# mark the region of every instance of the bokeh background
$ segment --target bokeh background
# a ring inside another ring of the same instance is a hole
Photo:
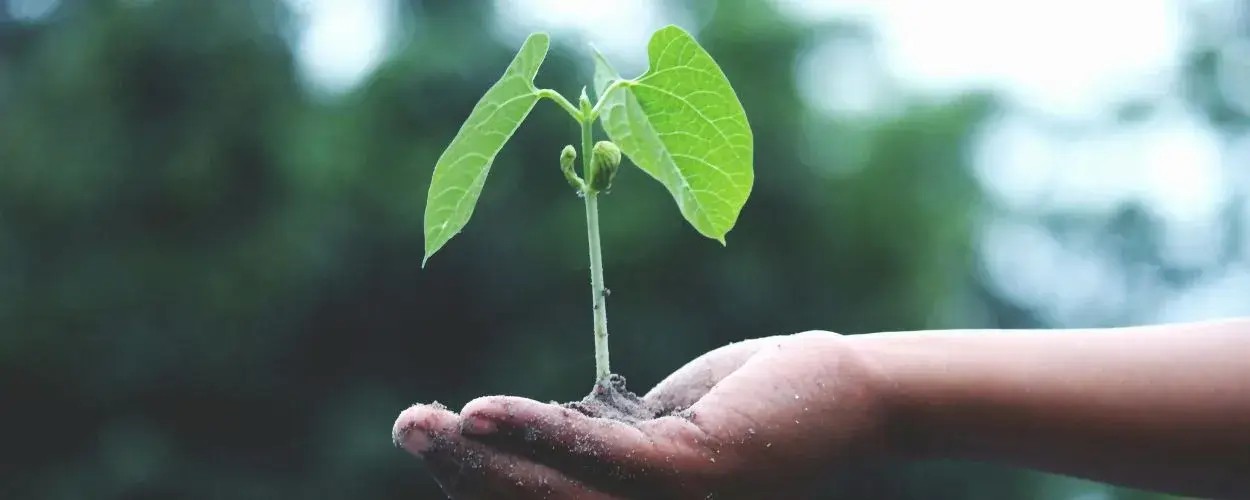
[[[695,33],[727,72],[747,110],[756,136],[755,191],[725,248],[689,229],[664,190],[637,170],[624,169],[602,210],[614,368],[643,390],[692,357],[733,340],[814,329],[854,333],[904,329],[1089,327],[1204,319],[1250,313],[1250,205],[1250,2],[1239,0],[976,1],[796,0],[496,0],[2,0],[0,9],[0,499],[442,498],[417,461],[390,446],[390,425],[408,403],[437,400],[456,408],[478,395],[504,393],[561,401],[579,398],[591,387],[593,360],[583,208],[559,174],[557,153],[576,138],[576,127],[556,105],[542,102],[499,157],[468,229],[421,269],[423,208],[432,165],[461,122],[531,29],[551,32],[555,43],[537,82],[573,98],[590,77],[587,41],[601,48],[627,77],[645,70],[645,39],[653,29],[674,22]],[[871,468],[829,488],[845,499],[1160,499],[1164,496],[989,465],[934,463]]]

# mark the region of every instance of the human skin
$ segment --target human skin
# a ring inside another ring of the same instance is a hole
[[[689,407],[690,411],[633,425],[588,417],[558,406],[506,395],[478,398],[457,413],[421,404],[403,411],[393,427],[396,442],[421,458],[452,498],[750,498],[765,490],[775,497],[797,498],[844,462],[877,459],[960,459],[1005,464],[1156,491],[1209,498],[1250,498],[1250,319],[1092,330],[1006,330],[902,332],[847,336],[821,332],[761,338],[716,349],[685,365],[643,397],[661,409]]]

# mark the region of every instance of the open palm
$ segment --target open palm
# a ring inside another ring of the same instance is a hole
[[[748,340],[716,349],[688,363],[643,396],[644,403],[665,416],[632,424],[587,416],[569,408],[518,397],[497,396],[474,399],[458,414],[438,406],[417,405],[402,412],[394,427],[395,442],[423,459],[447,495],[457,499],[500,498],[528,499],[687,498],[758,498],[761,491],[779,497],[802,494],[842,459],[863,457],[882,451],[880,405],[873,395],[870,372],[840,336],[826,331]]]

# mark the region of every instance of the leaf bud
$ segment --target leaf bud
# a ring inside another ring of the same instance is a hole
[[[584,190],[584,181],[575,173],[575,167],[577,156],[576,149],[571,145],[566,145],[563,149],[560,156],[560,166],[565,178],[573,188],[579,191]]]
[[[618,170],[622,158],[620,149],[613,143],[609,141],[599,141],[593,147],[591,162],[592,171],[589,175],[590,189],[596,192],[606,192],[610,190],[614,178]]]
[[[582,113],[589,113],[593,107],[592,105],[585,86],[583,86],[580,93],[578,100],[578,107]]]

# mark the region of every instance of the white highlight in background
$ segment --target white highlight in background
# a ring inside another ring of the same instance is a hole
[[[385,58],[389,49],[388,42],[393,31],[397,7],[392,0],[288,0],[288,5],[306,21],[294,48],[306,80],[317,90],[335,94],[351,90],[373,71]]]

